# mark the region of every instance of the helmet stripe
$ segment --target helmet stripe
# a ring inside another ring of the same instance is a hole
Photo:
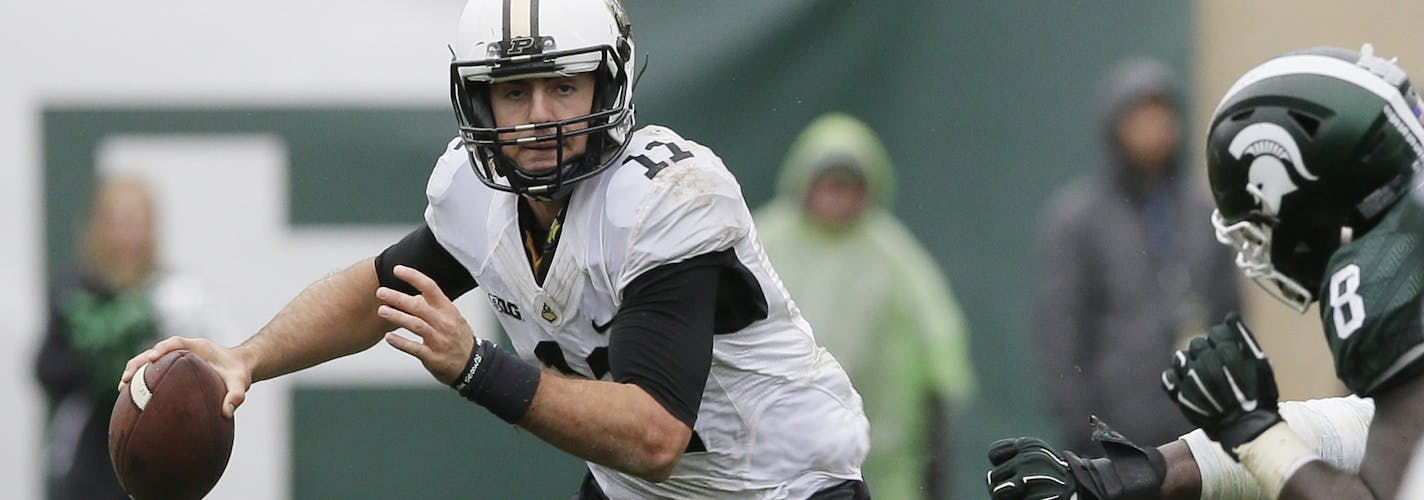
[[[1415,114],[1398,89],[1368,70],[1353,63],[1325,55],[1304,54],[1280,57],[1262,64],[1243,75],[1228,91],[1219,103],[1214,114],[1220,114],[1223,106],[1242,90],[1261,81],[1277,77],[1296,74],[1313,74],[1342,80],[1369,91],[1386,101],[1396,114],[1401,117],[1415,117]],[[1416,141],[1424,137],[1424,128],[1417,119],[1404,119],[1405,124]]]
[[[504,0],[502,7],[502,38],[505,42],[512,38],[511,31],[511,0]]]
[[[517,38],[537,36],[537,0],[504,0],[504,16],[503,21],[504,37],[505,41]]]

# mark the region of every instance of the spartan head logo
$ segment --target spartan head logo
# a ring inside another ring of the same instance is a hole
[[[1274,216],[1279,213],[1282,198],[1298,189],[1290,176],[1287,165],[1291,166],[1301,178],[1310,181],[1319,179],[1306,168],[1297,144],[1288,131],[1275,123],[1263,122],[1244,127],[1233,139],[1227,151],[1238,160],[1250,159],[1246,190],[1252,194],[1267,215]]]

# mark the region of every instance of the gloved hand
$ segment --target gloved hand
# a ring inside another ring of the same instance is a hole
[[[986,477],[987,485],[992,500],[1047,500],[1051,499],[1102,500],[1130,500],[1159,498],[1161,486],[1166,474],[1165,460],[1155,448],[1138,447],[1097,418],[1091,417],[1093,440],[1102,444],[1107,456],[1088,460],[1070,451],[1057,451],[1038,438],[1026,437],[1003,439],[992,444],[988,452],[991,468]]]
[[[992,467],[986,477],[990,497],[994,500],[1032,500],[1056,498],[1061,499],[1077,498],[1077,482],[1069,469],[1069,465],[1062,455],[1040,439],[1033,437],[1019,437],[998,440],[991,445],[987,455]]]
[[[1220,444],[1226,452],[1239,461],[1236,448],[1253,440],[1268,428],[1282,421],[1277,408],[1279,396],[1272,368],[1249,329],[1242,322],[1237,313],[1228,314],[1223,322],[1212,327],[1207,335],[1193,338],[1186,349],[1174,353],[1172,364],[1162,375],[1162,386],[1189,421],[1203,429],[1208,436]]]

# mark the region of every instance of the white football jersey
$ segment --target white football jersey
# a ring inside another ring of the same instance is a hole
[[[663,127],[649,126],[632,133],[627,151],[605,172],[578,185],[570,197],[559,242],[542,287],[536,283],[526,254],[518,221],[517,196],[482,185],[457,139],[439,160],[428,184],[426,222],[440,244],[474,276],[519,355],[528,361],[590,378],[608,380],[608,325],[620,307],[624,288],[645,271],[712,252],[732,250],[740,263],[757,281],[767,306],[767,317],[735,332],[714,336],[712,363],[693,431],[707,451],[684,453],[668,481],[652,483],[595,463],[587,464],[598,483],[610,498],[803,498],[820,489],[861,477],[860,466],[868,450],[868,426],[859,396],[836,360],[815,342],[811,329],[791,300],[761,248],[739,185],[714,152]]]

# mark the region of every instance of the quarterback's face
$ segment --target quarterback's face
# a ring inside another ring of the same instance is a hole
[[[574,76],[524,79],[496,83],[491,86],[490,93],[491,106],[497,127],[506,127],[564,120],[581,116],[590,113],[593,101],[595,81],[592,73],[582,73]],[[535,174],[544,173],[556,167],[561,147],[564,161],[583,155],[587,142],[587,135],[565,136],[562,142],[548,141],[502,146],[501,153],[512,160],[524,171]],[[508,141],[518,138],[554,134],[553,128],[537,128],[499,135],[501,140]],[[582,122],[565,126],[565,133],[586,128],[587,124]]]

